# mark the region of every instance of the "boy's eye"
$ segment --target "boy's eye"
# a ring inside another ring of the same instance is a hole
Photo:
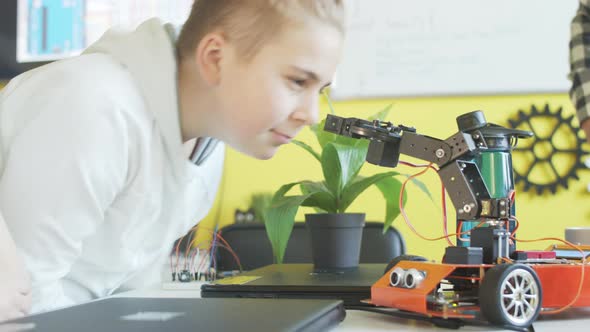
[[[305,86],[305,82],[307,81],[299,79],[295,79],[294,81],[297,85],[301,86]]]
[[[307,83],[307,81],[306,79],[294,78],[289,78],[290,81],[298,87],[302,88],[306,87]]]

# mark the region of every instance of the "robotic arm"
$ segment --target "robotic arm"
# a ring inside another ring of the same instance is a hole
[[[460,115],[457,120],[459,132],[443,140],[419,134],[414,128],[401,125],[396,126],[389,122],[363,120],[356,118],[344,118],[328,114],[324,130],[339,135],[355,138],[362,138],[370,140],[366,161],[373,164],[386,167],[397,167],[400,153],[436,164],[439,168],[438,172],[457,212],[457,219],[466,220],[484,218],[499,220],[508,220],[510,216],[511,202],[509,197],[492,197],[474,160],[475,156],[483,151],[510,151],[517,138],[532,137],[532,132],[510,129],[486,122],[484,115],[480,110]],[[500,171],[510,174],[498,174],[502,176],[512,178],[511,164]]]

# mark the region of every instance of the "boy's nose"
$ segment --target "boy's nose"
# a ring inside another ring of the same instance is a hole
[[[318,123],[319,119],[319,100],[316,96],[316,98],[311,98],[310,97],[311,101],[301,106],[293,113],[292,117],[293,119],[301,122],[305,125],[312,125]]]

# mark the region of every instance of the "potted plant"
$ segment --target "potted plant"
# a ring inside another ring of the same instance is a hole
[[[292,142],[309,152],[311,156],[319,162],[322,168],[323,180],[319,181],[304,180],[284,185],[274,194],[270,208],[265,211],[265,225],[276,262],[281,264],[293,226],[296,214],[300,206],[315,208],[316,214],[305,214],[306,223],[310,236],[315,270],[321,271],[354,269],[358,266],[365,213],[348,213],[348,209],[355,199],[370,186],[375,185],[381,192],[385,200],[386,215],[384,222],[384,232],[390,227],[394,219],[400,214],[399,201],[402,184],[396,177],[401,174],[394,171],[385,172],[366,177],[358,174],[365,162],[369,141],[340,136],[324,131],[325,120],[311,128],[318,141],[321,152],[317,151],[309,145],[300,141]],[[369,118],[382,120],[386,117],[391,107],[391,105]],[[286,195],[295,187],[299,187],[302,195]],[[424,185],[419,183],[421,190],[428,192]],[[327,101],[332,113],[334,113],[331,104]],[[404,195],[404,204],[408,195]]]

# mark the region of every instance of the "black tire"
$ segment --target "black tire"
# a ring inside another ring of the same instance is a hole
[[[388,264],[384,271],[384,274],[386,274],[396,265],[401,261],[427,261],[427,259],[421,256],[413,255],[401,255],[392,259]]]
[[[542,291],[539,279],[535,271],[527,265],[519,264],[501,264],[490,268],[485,274],[479,290],[479,302],[482,315],[491,323],[497,325],[510,325],[520,327],[528,327],[536,320],[540,312],[542,303]]]

